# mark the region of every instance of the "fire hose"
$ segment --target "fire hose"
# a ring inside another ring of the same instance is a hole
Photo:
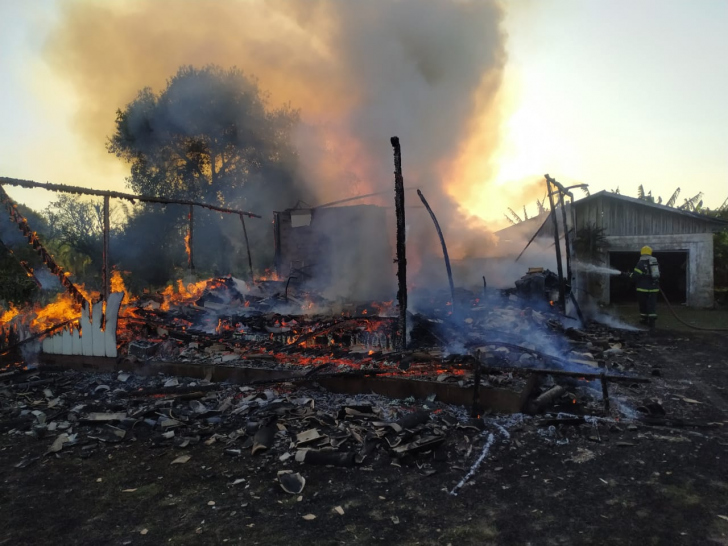
[[[680,318],[676,313],[663,290],[660,287],[660,292],[669,310],[676,320],[687,327],[702,331],[719,332],[728,332],[728,328],[709,328],[696,326],[688,323]]]

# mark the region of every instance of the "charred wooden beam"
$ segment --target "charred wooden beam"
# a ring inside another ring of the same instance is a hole
[[[561,184],[547,174],[545,178],[557,189],[559,197],[559,205],[561,208],[564,233],[564,238],[566,265],[566,277],[568,280],[568,293],[576,311],[578,317],[583,325],[585,322],[584,317],[577,301],[573,293],[573,275],[571,263],[573,258],[573,249],[572,242],[567,220],[564,196],[570,196],[572,207],[572,227],[576,231],[576,223],[575,208],[573,205],[573,194]]]
[[[559,278],[559,303],[562,313],[565,313],[565,287],[562,260],[558,222],[555,210],[555,204],[552,189],[551,178],[547,173],[546,176],[547,190],[551,212],[551,216],[554,228],[554,235],[558,280]]]
[[[439,238],[441,243],[451,294],[451,302],[452,314],[455,315],[455,292],[451,268],[448,252],[442,231],[435,215],[421,191],[418,188],[417,193],[431,217],[435,226]]]
[[[398,336],[398,350],[404,350],[407,345],[407,333],[406,322],[407,304],[406,263],[406,237],[404,185],[401,162],[401,150],[399,138],[395,136],[390,139],[394,151],[395,179],[395,201],[396,223],[396,254],[398,286],[397,296],[399,307]]]
[[[52,256],[45,248],[40,241],[36,233],[31,229],[26,220],[18,211],[14,202],[0,185],[0,200],[6,208],[11,218],[17,225],[20,230],[43,261],[52,273],[58,277],[62,286],[70,293],[75,302],[82,304],[87,301],[85,297],[69,279],[65,271],[55,261]]]
[[[610,409],[610,403],[607,383],[608,379],[606,373],[602,373],[600,378],[601,380],[601,384],[603,397],[603,401],[606,413],[609,413]]]
[[[158,197],[137,195],[114,191],[98,190],[61,184],[43,183],[6,177],[0,177],[0,185],[9,185],[28,188],[39,188],[51,191],[76,194],[115,198],[128,200],[133,202],[137,201],[164,204],[168,204],[191,205],[219,212],[233,214],[243,214],[252,218],[261,218],[261,216],[247,211],[222,207],[205,203],[180,199],[171,199]]]
[[[553,214],[552,210],[538,229],[533,235],[528,242],[516,259],[515,258],[514,262],[518,262],[518,261],[522,256],[535,239],[543,229],[548,221],[550,220]]]
[[[103,297],[104,301],[107,301],[110,293],[110,281],[109,258],[110,217],[110,200],[109,196],[104,196],[103,201],[103,238],[102,261],[102,283]]]
[[[567,391],[564,387],[557,385],[537,397],[528,407],[529,413],[537,413],[554,403],[556,399],[563,395]]]
[[[250,272],[251,282],[254,282],[254,274],[250,246],[247,231],[243,213],[239,215],[241,221],[246,247],[248,261],[249,267]]]

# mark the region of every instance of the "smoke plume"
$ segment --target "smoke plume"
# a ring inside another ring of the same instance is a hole
[[[288,201],[292,207],[300,200],[315,205],[366,193],[386,192],[380,197],[354,202],[392,206],[393,189],[391,135],[401,137],[405,186],[421,188],[438,217],[454,259],[492,254],[496,243],[483,220],[466,213],[463,205],[488,181],[493,169],[489,162],[498,142],[501,117],[499,95],[506,58],[502,4],[496,0],[374,0],[364,2],[324,0],[208,0],[202,3],[173,0],[67,0],[48,42],[45,57],[54,71],[71,84],[80,98],[76,123],[78,130],[100,154],[106,154],[105,143],[114,128],[114,112],[131,101],[143,86],[159,92],[181,65],[236,67],[257,78],[272,108],[285,104],[300,110],[302,122],[295,135],[304,184]],[[407,192],[408,245],[419,250],[408,259],[414,268],[439,254],[439,244],[429,217],[413,192]],[[531,182],[516,189],[493,188],[532,202],[543,192]],[[270,209],[258,211],[269,218]]]

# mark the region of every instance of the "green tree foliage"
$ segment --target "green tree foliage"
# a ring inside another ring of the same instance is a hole
[[[574,243],[575,254],[579,260],[589,263],[595,263],[601,260],[602,255],[607,251],[609,247],[604,228],[600,228],[595,224],[589,224],[578,230]]]
[[[9,302],[20,305],[35,298],[38,293],[38,288],[34,281],[29,278],[19,261],[26,262],[33,270],[42,267],[42,262],[3,209],[0,220],[0,271],[0,301]],[[43,216],[24,205],[18,205],[18,210],[26,219],[31,227],[43,238],[47,240],[48,225]]]

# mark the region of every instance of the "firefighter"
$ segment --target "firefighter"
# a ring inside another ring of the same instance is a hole
[[[648,246],[644,246],[641,250],[641,257],[630,276],[635,280],[640,313],[640,323],[648,325],[653,330],[657,316],[656,311],[657,296],[660,290],[659,285],[660,274],[658,262],[652,255],[652,249]]]

